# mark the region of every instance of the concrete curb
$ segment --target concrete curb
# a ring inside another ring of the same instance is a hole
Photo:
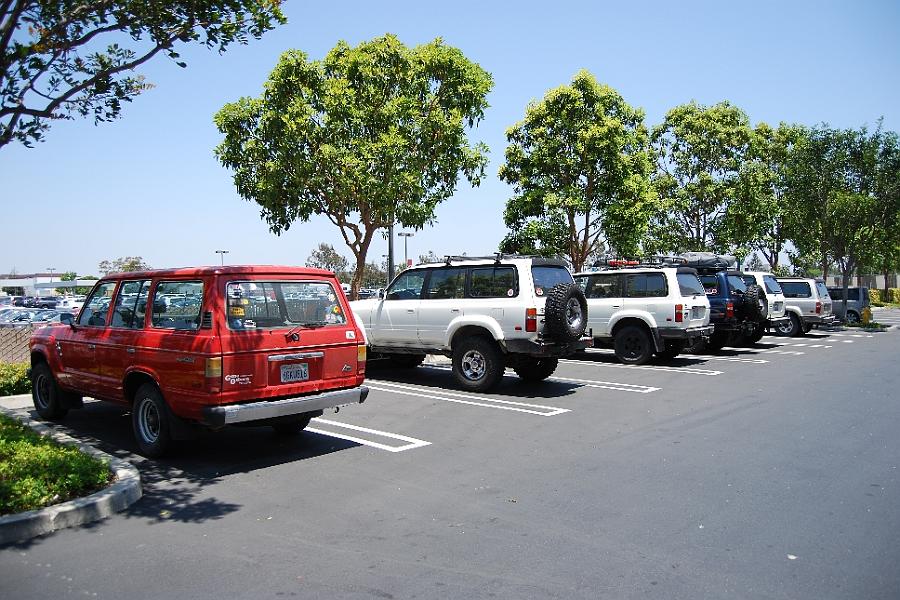
[[[102,490],[88,496],[41,509],[0,517],[0,545],[18,542],[49,533],[58,529],[80,525],[105,518],[125,509],[143,496],[139,471],[131,464],[80,442],[65,434],[56,431],[32,419],[29,415],[0,406],[0,412],[29,426],[42,435],[47,435],[61,443],[79,448],[84,452],[107,462],[114,477],[114,482]]]

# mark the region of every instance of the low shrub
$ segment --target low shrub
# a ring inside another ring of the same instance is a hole
[[[0,363],[0,396],[5,396],[17,394],[22,394],[30,392],[31,384],[26,374],[29,364],[24,363]]]
[[[883,302],[882,297],[882,290],[875,288],[869,288],[868,292],[870,301],[873,304],[879,303]]]
[[[886,291],[888,291],[888,297],[883,300],[895,304],[900,303],[900,288],[890,288]]]
[[[45,507],[89,494],[102,488],[110,481],[111,475],[107,464],[72,447],[63,446],[51,438],[40,435],[30,428],[0,413],[0,515],[20,512]]]

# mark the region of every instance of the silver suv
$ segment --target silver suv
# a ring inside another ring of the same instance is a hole
[[[785,295],[786,310],[789,320],[778,325],[775,330],[782,335],[792,337],[807,333],[815,326],[832,324],[835,320],[832,310],[832,301],[823,281],[809,278],[777,278]]]
[[[543,258],[499,255],[492,258],[448,257],[441,263],[418,265],[401,272],[380,297],[350,303],[358,321],[365,326],[370,359],[387,358],[397,366],[418,366],[428,354],[441,354],[452,358],[452,373],[459,386],[472,391],[486,391],[498,383],[506,367],[512,367],[521,378],[530,381],[544,380],[555,371],[560,357],[568,356],[591,345],[590,337],[583,337],[587,320],[587,303],[563,261]]]
[[[775,276],[768,272],[754,271],[745,271],[742,275],[743,280],[748,286],[757,285],[763,290],[766,297],[768,306],[765,320],[757,324],[753,332],[748,338],[748,342],[757,343],[763,336],[766,329],[776,329],[780,326],[787,326],[790,320],[787,313],[784,293]]]
[[[828,287],[827,290],[833,302],[833,311],[836,318],[840,318],[849,323],[856,323],[860,322],[863,310],[871,306],[871,302],[868,287],[856,287],[850,286],[847,291],[846,316],[844,313],[844,302],[843,298],[844,294],[842,287]]]
[[[665,359],[670,359],[709,337],[713,330],[710,320],[710,305],[703,285],[694,269],[686,267],[638,267],[576,273],[575,280],[587,297],[589,329],[596,345],[612,346],[619,361],[628,364],[645,364],[655,355]]]

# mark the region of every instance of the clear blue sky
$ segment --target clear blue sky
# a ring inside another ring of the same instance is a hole
[[[659,123],[669,108],[694,99],[706,105],[727,99],[747,112],[753,122],[795,122],[810,125],[823,122],[839,127],[871,126],[883,115],[886,129],[900,130],[900,2],[822,2],[752,1],[739,6],[721,2],[419,2],[287,2],[284,7],[290,23],[221,56],[198,46],[181,50],[189,68],[182,70],[164,58],[145,66],[143,72],[156,87],[125,106],[123,119],[96,127],[85,119],[54,124],[45,143],[30,149],[12,145],[0,150],[0,196],[3,209],[0,272],[68,271],[92,275],[101,260],[138,254],[154,267],[218,264],[216,249],[229,249],[229,263],[302,264],[319,241],[330,243],[350,258],[337,231],[324,218],[297,224],[279,238],[269,233],[255,205],[236,196],[230,173],[215,161],[212,149],[221,141],[211,117],[226,102],[257,94],[282,51],[297,47],[318,60],[341,39],[353,44],[391,32],[411,46],[440,36],[492,73],[495,84],[486,118],[471,135],[491,147],[491,160],[485,181],[475,190],[462,182],[455,196],[439,207],[437,223],[410,238],[410,257],[426,253],[492,253],[505,232],[501,213],[511,190],[495,177],[505,149],[504,129],[523,117],[525,105],[585,68],[646,112],[648,126]],[[376,238],[368,258],[380,262],[387,243]],[[398,260],[402,260],[402,239],[397,239]]]

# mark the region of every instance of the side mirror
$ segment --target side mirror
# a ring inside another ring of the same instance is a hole
[[[75,322],[74,315],[67,313],[63,313],[60,317],[60,322],[68,325],[74,329],[75,327]]]
[[[381,299],[385,298],[385,289],[383,288],[379,288],[376,294],[377,298]]]

